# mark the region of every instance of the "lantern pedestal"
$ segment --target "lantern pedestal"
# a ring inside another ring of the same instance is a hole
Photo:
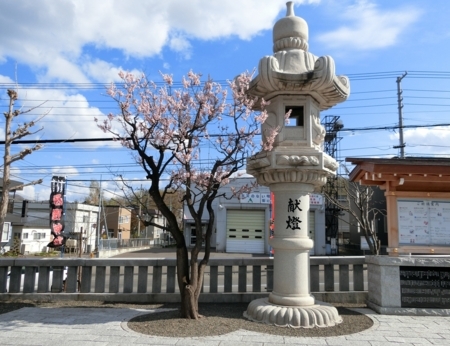
[[[249,305],[243,316],[252,321],[274,325],[279,327],[298,328],[331,327],[341,323],[342,319],[339,315],[336,308],[328,304],[321,302],[317,302],[313,305],[305,306],[290,306],[278,305],[270,303],[268,298],[253,300]]]

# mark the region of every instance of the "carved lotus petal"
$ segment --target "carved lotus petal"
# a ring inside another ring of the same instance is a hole
[[[270,303],[267,298],[263,298],[252,301],[244,313],[244,317],[252,321],[273,325],[281,327],[296,328],[330,327],[342,323],[342,318],[338,313],[336,308],[325,303],[317,302],[315,305],[303,307],[287,306],[279,306]]]
[[[305,156],[290,156],[289,159],[289,163],[292,165],[302,165],[309,162],[308,158]]]
[[[298,166],[305,165],[317,165],[319,164],[319,160],[317,157],[313,156],[307,157],[309,156],[300,156],[294,155],[290,156],[286,155],[282,155],[278,157],[277,164],[282,165]]]
[[[324,166],[332,171],[336,171],[339,165],[337,161],[336,162],[333,158],[327,157],[325,157],[324,160]]]
[[[319,165],[319,159],[317,157],[313,156],[312,156],[308,159],[310,160],[310,164],[313,165]]]

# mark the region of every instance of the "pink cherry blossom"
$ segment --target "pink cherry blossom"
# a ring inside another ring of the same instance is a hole
[[[164,198],[169,191],[176,191],[188,209],[196,223],[196,229],[202,233],[202,216],[207,214],[210,220],[214,220],[214,210],[211,206],[212,201],[219,197],[229,198],[247,193],[255,186],[250,185],[228,192],[218,189],[229,184],[232,175],[245,167],[247,158],[259,151],[272,149],[279,128],[269,128],[264,135],[264,142],[256,146],[261,135],[261,126],[268,117],[265,107],[269,104],[265,100],[250,97],[247,92],[254,73],[245,72],[228,82],[228,86],[224,87],[210,78],[201,79],[203,75],[189,71],[175,88],[172,75],[160,73],[165,85],[158,87],[144,76],[135,76],[127,72],[119,72],[121,82],[108,87],[107,94],[118,104],[117,112],[109,114],[104,120],[96,119],[97,126],[105,132],[111,133],[123,146],[131,150],[149,183],[149,194],[167,221],[167,226],[153,225],[157,227],[164,227],[177,241],[177,247],[182,254],[177,257],[183,263],[187,252],[182,231],[172,210],[166,203]],[[183,281],[179,283],[181,293],[187,285],[201,287],[201,282],[191,282],[192,277],[200,278],[203,268],[209,257],[209,247],[206,247],[204,259],[198,267],[191,265],[191,273],[186,271],[188,267],[177,263],[177,271],[182,272]],[[200,241],[191,252],[191,264],[196,262],[201,245]],[[213,223],[208,223],[206,230],[206,238],[210,237],[213,230]],[[198,240],[204,235],[198,232]]]

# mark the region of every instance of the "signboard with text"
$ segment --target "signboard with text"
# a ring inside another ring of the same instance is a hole
[[[404,199],[397,200],[398,214],[398,221],[399,243],[403,245],[450,245],[450,230],[448,226],[450,223],[450,201],[444,200]]]
[[[450,268],[442,267],[435,268],[431,267],[420,267],[400,266],[400,278],[401,300],[401,306],[406,308],[410,307],[419,308],[435,308],[446,309],[450,308]]]
[[[310,205],[323,205],[323,195],[317,194],[310,194]]]
[[[259,204],[259,203],[264,204],[270,204],[270,193],[265,193],[254,192],[250,193],[243,193],[240,198],[240,203]]]

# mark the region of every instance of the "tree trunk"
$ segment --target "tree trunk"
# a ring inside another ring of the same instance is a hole
[[[187,248],[177,249],[177,262],[178,280],[181,297],[181,305],[180,314],[182,318],[193,319],[198,319],[202,317],[199,313],[198,303],[203,283],[204,273],[206,266],[204,263],[198,264],[197,256],[194,254],[190,261],[191,265],[186,267],[187,261]]]
[[[181,300],[181,310],[180,308],[181,317],[187,318],[187,311],[189,311],[189,303],[188,296],[186,293],[186,288],[189,284],[189,272],[188,255],[187,248],[184,246],[178,247],[177,245],[176,256],[177,276],[177,280],[180,292]]]
[[[11,136],[11,124],[13,116],[13,111],[14,99],[10,96],[10,102],[9,109],[8,113],[5,113],[5,137],[4,154],[3,163],[2,190],[0,204],[0,240],[2,240],[3,232],[3,227],[7,212],[9,200],[10,182],[10,162],[11,158],[10,154]]]
[[[380,255],[381,246],[381,242],[378,238],[375,242],[376,244],[375,255],[378,255],[376,256]]]

